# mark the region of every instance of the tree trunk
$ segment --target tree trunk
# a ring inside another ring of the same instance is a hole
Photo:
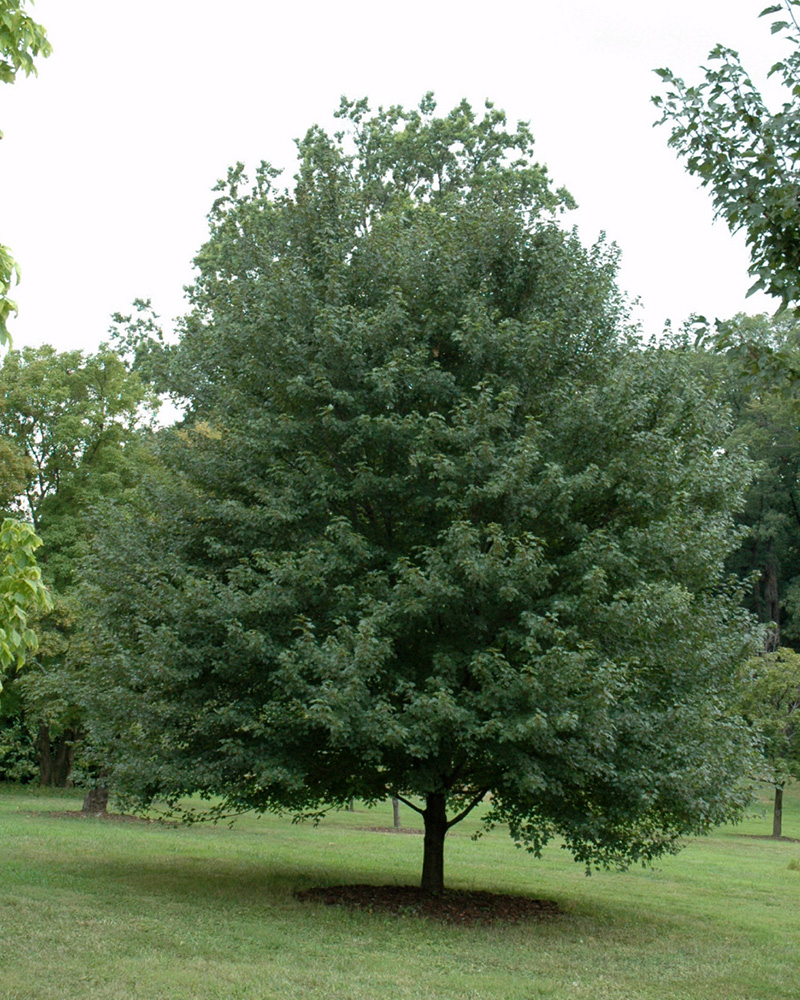
[[[764,604],[762,620],[766,623],[771,623],[771,627],[766,634],[765,643],[765,652],[772,652],[780,646],[780,608],[777,567],[772,548],[772,541],[770,541],[769,551],[767,561],[763,571],[761,582],[763,587],[763,600]]]
[[[51,739],[49,728],[45,723],[39,727],[37,738],[37,748],[39,764],[39,786],[62,787],[69,787],[71,783],[71,774],[74,762],[77,733],[72,729],[68,729],[55,739]]]
[[[76,734],[74,730],[68,729],[59,737],[55,741],[55,774],[57,787],[68,787],[72,785],[71,775],[74,763],[76,745]]]
[[[84,799],[82,807],[82,812],[86,814],[99,815],[106,815],[109,795],[109,787],[101,784],[88,790]]]
[[[426,808],[423,813],[425,830],[424,837],[424,851],[421,887],[427,894],[436,896],[444,894],[443,865],[443,857],[444,841],[447,830],[446,803],[444,793],[434,793],[426,797]]]
[[[42,786],[48,786],[52,784],[52,778],[54,765],[50,740],[49,728],[44,724],[39,727],[37,738],[37,752],[39,764],[39,784]]]
[[[348,811],[351,812],[355,812],[355,802],[354,798],[351,797],[349,801],[348,807]]]
[[[783,785],[778,785],[775,789],[774,807],[773,816],[773,830],[772,834],[773,838],[779,839],[782,834],[782,811],[783,789]]]
[[[393,797],[392,799],[393,815],[393,824],[395,829],[401,828],[400,813],[400,803],[397,798]]]

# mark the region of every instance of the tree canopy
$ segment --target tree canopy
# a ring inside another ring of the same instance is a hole
[[[154,477],[127,506],[116,504],[95,539],[84,601],[98,609],[85,642],[95,654],[93,740],[106,749],[118,786],[140,801],[194,792],[222,796],[221,809],[289,809],[308,816],[358,796],[370,801],[394,795],[422,814],[426,830],[422,885],[441,892],[445,832],[490,793],[489,823],[506,823],[516,841],[537,853],[555,834],[587,866],[651,859],[741,809],[748,734],[730,709],[734,671],[751,647],[752,629],[722,568],[733,541],[732,517],[750,475],[745,457],[722,447],[728,428],[726,410],[680,349],[641,348],[629,334],[624,303],[615,286],[616,249],[601,240],[588,249],[557,218],[573,201],[534,159],[532,134],[490,105],[478,116],[466,102],[440,118],[430,95],[413,111],[342,101],[336,134],[313,126],[298,144],[299,166],[291,188],[277,186],[278,171],[262,163],[251,187],[240,164],[220,186],[172,372],[189,409],[181,427],[160,434],[159,455],[170,474]]]

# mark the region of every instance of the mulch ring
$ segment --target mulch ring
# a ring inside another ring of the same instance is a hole
[[[777,842],[800,843],[800,840],[788,836],[774,837],[772,835],[750,834],[736,834],[735,836],[745,839],[766,840]]]
[[[345,885],[329,887],[318,887],[296,892],[294,897],[301,901],[315,902],[369,911],[416,917],[425,917],[447,923],[463,925],[502,923],[515,923],[529,919],[550,919],[563,915],[554,901],[480,891],[451,890],[438,897],[428,895],[416,886]]]
[[[179,824],[173,821],[156,818],[141,817],[129,814],[84,812],[79,810],[73,811],[58,811],[48,812],[47,815],[53,818],[101,821],[120,823],[141,823],[153,825],[157,824],[161,825],[178,826]],[[36,812],[29,815],[41,816],[43,813]]]
[[[364,832],[370,832],[390,834],[424,835],[424,829],[400,827],[358,827],[357,830]]]

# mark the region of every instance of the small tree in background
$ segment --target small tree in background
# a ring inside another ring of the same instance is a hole
[[[773,837],[781,838],[783,793],[787,781],[800,778],[800,654],[789,648],[782,647],[772,652],[763,654],[746,662],[741,675],[742,711],[757,732],[763,759],[762,779],[774,787]]]

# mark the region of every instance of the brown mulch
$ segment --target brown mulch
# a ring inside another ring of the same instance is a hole
[[[554,901],[479,891],[451,890],[438,897],[428,895],[416,886],[345,885],[330,887],[318,887],[296,892],[295,899],[375,912],[422,917],[459,925],[502,923],[514,923],[528,919],[549,919],[563,915]]]
[[[175,826],[180,825],[174,822],[157,818],[141,817],[129,814],[101,813],[84,812],[80,810],[60,811],[49,812],[48,815],[55,818],[94,820],[124,823],[134,823],[157,824]],[[41,816],[40,812],[34,815]]]
[[[736,834],[736,836],[745,839],[770,840],[768,841],[779,842],[800,843],[800,839],[784,836],[776,838],[771,835],[741,834]]]

